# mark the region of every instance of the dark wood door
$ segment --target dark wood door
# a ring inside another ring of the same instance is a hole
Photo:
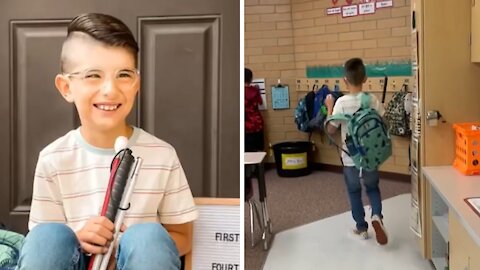
[[[194,196],[229,197],[239,197],[239,96],[240,85],[239,42],[239,1],[210,0],[148,1],[105,0],[101,1],[86,0],[77,2],[54,0],[20,1],[9,0],[0,2],[0,120],[3,125],[0,134],[0,220],[13,229],[25,232],[31,199],[33,176],[39,151],[50,142],[79,125],[75,109],[61,98],[54,86],[54,77],[59,71],[59,55],[69,19],[81,13],[88,12],[108,13],[121,19],[131,28],[141,47],[140,62],[142,86],[137,103],[128,121],[174,145],[188,177]]]

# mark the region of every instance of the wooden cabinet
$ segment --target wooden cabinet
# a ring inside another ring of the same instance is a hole
[[[449,215],[449,220],[450,256],[450,262],[449,269],[468,270],[475,270],[480,269],[480,260],[479,256],[480,252],[480,248],[472,239],[466,230],[464,226],[460,223],[458,219],[454,213],[450,212]]]
[[[418,91],[420,115],[420,135],[418,141],[419,149],[418,174],[422,175],[422,167],[429,166],[451,165],[455,155],[455,139],[452,125],[456,123],[480,121],[480,107],[477,103],[480,99],[480,92],[477,88],[480,84],[480,65],[471,63],[470,41],[472,30],[471,23],[472,1],[439,1],[411,0],[412,14],[415,14],[415,24],[419,40],[411,39],[418,42],[417,50],[418,64]],[[422,236],[419,240],[420,249],[423,256],[429,259],[434,258],[430,239],[432,226],[429,212],[431,200],[429,188],[422,176],[419,180],[419,203],[422,221]],[[441,118],[436,125],[430,125],[426,120],[426,116],[429,111],[440,111]],[[459,90],[453,99],[451,92],[452,87]],[[474,27],[480,27],[480,16],[476,16],[478,22]],[[475,0],[478,6],[480,4],[480,0]],[[480,35],[480,31],[476,32]]]
[[[480,0],[472,0],[471,26],[471,61],[474,62],[480,62]]]

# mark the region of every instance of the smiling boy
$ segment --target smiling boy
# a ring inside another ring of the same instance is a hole
[[[67,133],[43,149],[40,153],[35,174],[32,203],[29,224],[29,232],[22,248],[17,269],[47,269],[51,270],[86,269],[91,254],[105,253],[113,238],[114,224],[106,218],[99,216],[110,174],[110,164],[115,153],[113,148],[116,137],[121,136],[129,137],[128,146],[135,155],[144,159],[124,222],[123,234],[116,248],[116,257],[112,256],[109,269],[180,269],[179,257],[189,252],[191,245],[192,222],[198,215],[188,183],[174,147],[139,128],[128,125],[126,119],[134,104],[137,93],[140,88],[140,74],[137,68],[138,45],[128,27],[118,19],[108,15],[91,13],[77,16],[68,26],[68,34],[63,46],[61,56],[61,73],[56,76],[55,85],[66,101],[75,105],[81,122],[80,127]]]

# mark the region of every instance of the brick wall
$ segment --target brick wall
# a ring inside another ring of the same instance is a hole
[[[350,57],[362,57],[367,64],[380,61],[408,60],[412,54],[410,44],[410,1],[402,0],[393,0],[394,8],[377,9],[375,14],[342,19],[341,15],[326,15],[325,9],[332,6],[332,0],[245,0],[245,67],[252,69],[255,78],[266,78],[268,110],[263,112],[266,123],[266,142],[273,144],[280,141],[303,139],[307,139],[307,135],[298,131],[293,121],[294,109],[299,98],[305,95],[305,89],[296,85],[297,80],[305,80],[307,66],[330,65],[341,65]],[[394,138],[394,155],[382,166],[381,171],[408,173],[408,139]],[[290,86],[290,109],[272,111],[271,106],[271,85],[276,83],[279,78]],[[316,145],[315,162],[338,165],[340,164],[337,152],[333,147],[325,144],[326,139],[317,134],[312,137]],[[344,0],[339,0],[338,5],[346,4]],[[372,78],[373,84],[378,79]],[[389,87],[389,91],[393,91],[393,87]],[[359,0],[353,1],[358,4]]]

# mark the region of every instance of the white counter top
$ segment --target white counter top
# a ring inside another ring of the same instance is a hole
[[[465,198],[480,196],[480,176],[465,176],[451,166],[433,166],[431,167],[423,167],[422,172],[426,177],[426,178],[445,201],[449,208],[454,211],[460,222],[478,246],[480,246],[480,218],[468,205],[464,200]]]

